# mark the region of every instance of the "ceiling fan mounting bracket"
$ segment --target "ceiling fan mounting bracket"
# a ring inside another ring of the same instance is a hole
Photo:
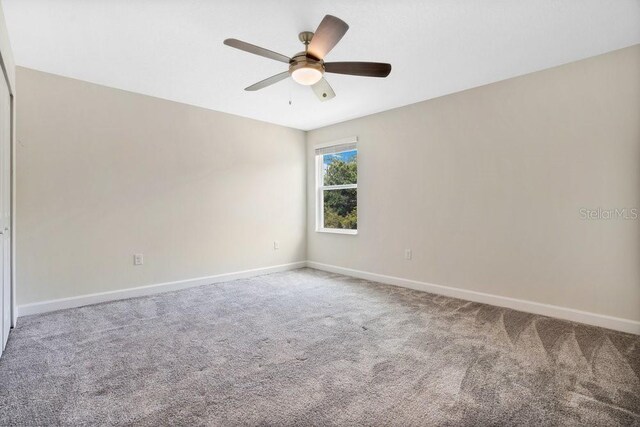
[[[309,31],[304,31],[300,33],[299,34],[299,40],[307,47],[314,35],[314,33]]]

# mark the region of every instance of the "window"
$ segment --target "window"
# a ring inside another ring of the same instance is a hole
[[[349,234],[357,234],[357,155],[356,138],[348,138],[350,139],[317,146],[315,150],[316,160],[316,185],[317,193],[316,216],[316,231]]]

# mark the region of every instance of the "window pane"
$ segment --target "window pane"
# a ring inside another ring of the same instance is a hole
[[[357,184],[357,150],[351,150],[342,152],[323,155],[323,186],[335,185]]]
[[[353,229],[357,229],[357,189],[342,189],[338,190],[324,190],[324,228]]]

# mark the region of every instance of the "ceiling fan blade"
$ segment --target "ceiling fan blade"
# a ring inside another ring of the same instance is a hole
[[[246,91],[255,91],[259,90],[276,83],[289,77],[289,71],[284,72],[280,73],[263,80],[250,86],[244,89]]]
[[[321,22],[315,32],[308,47],[307,53],[318,59],[323,59],[327,53],[329,53],[341,39],[350,27],[345,22],[334,16],[330,15],[326,15]]]
[[[254,54],[289,64],[290,58],[286,56],[270,50],[241,41],[236,39],[231,38],[229,39],[225,39],[223,43],[228,46],[241,50]]]
[[[323,78],[313,85],[311,87],[318,98],[322,101],[326,101],[331,99],[335,97],[335,93],[329,84],[326,79]]]
[[[332,62],[324,64],[326,72],[332,73],[372,77],[387,77],[391,71],[391,65],[386,63],[364,62]]]

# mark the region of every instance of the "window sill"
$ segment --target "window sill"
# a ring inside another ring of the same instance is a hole
[[[352,235],[357,235],[358,231],[357,230],[345,229],[335,229],[319,228],[321,229],[316,229],[316,232],[325,233],[339,234]]]

